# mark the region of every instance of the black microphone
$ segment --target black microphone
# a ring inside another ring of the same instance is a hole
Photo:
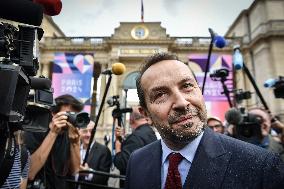
[[[225,114],[225,118],[227,122],[231,124],[236,125],[240,124],[243,120],[243,117],[241,113],[238,109],[234,108],[230,108]]]
[[[51,80],[47,78],[43,78],[29,77],[31,82],[30,84],[32,89],[40,89],[38,90],[50,89],[51,87]]]
[[[0,18],[27,24],[36,26],[40,26],[42,22],[43,16],[43,7],[40,5],[31,1],[27,0],[0,0]]]
[[[208,29],[212,39],[213,39],[214,43],[216,47],[221,48],[225,47],[227,43],[224,37],[223,37],[219,35],[210,28]]]

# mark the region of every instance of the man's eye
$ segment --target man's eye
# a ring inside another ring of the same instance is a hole
[[[158,92],[154,94],[153,95],[151,99],[151,102],[155,103],[159,103],[163,101],[163,98],[164,100],[167,94],[165,91],[160,91],[162,92]]]
[[[189,83],[184,83],[182,87],[186,89],[193,87],[193,84]]]
[[[158,99],[162,97],[167,93],[163,92],[160,92],[156,94],[155,95],[155,99]]]

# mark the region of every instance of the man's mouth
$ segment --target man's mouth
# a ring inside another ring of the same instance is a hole
[[[190,120],[191,122],[192,116],[182,116],[184,117],[180,117],[179,119],[173,121],[171,124],[177,124],[178,125],[188,123]]]

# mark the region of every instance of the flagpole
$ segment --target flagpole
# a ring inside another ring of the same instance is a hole
[[[143,24],[144,20],[144,11],[143,0],[141,0],[141,21]]]

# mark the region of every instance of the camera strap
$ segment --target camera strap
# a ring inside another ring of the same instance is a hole
[[[5,145],[3,156],[3,160],[1,161],[0,168],[1,172],[0,177],[0,187],[4,184],[7,178],[8,177],[13,165],[15,156],[16,148],[16,142],[14,137],[13,136],[9,136],[8,138],[1,141],[1,147],[3,144],[3,148]]]

